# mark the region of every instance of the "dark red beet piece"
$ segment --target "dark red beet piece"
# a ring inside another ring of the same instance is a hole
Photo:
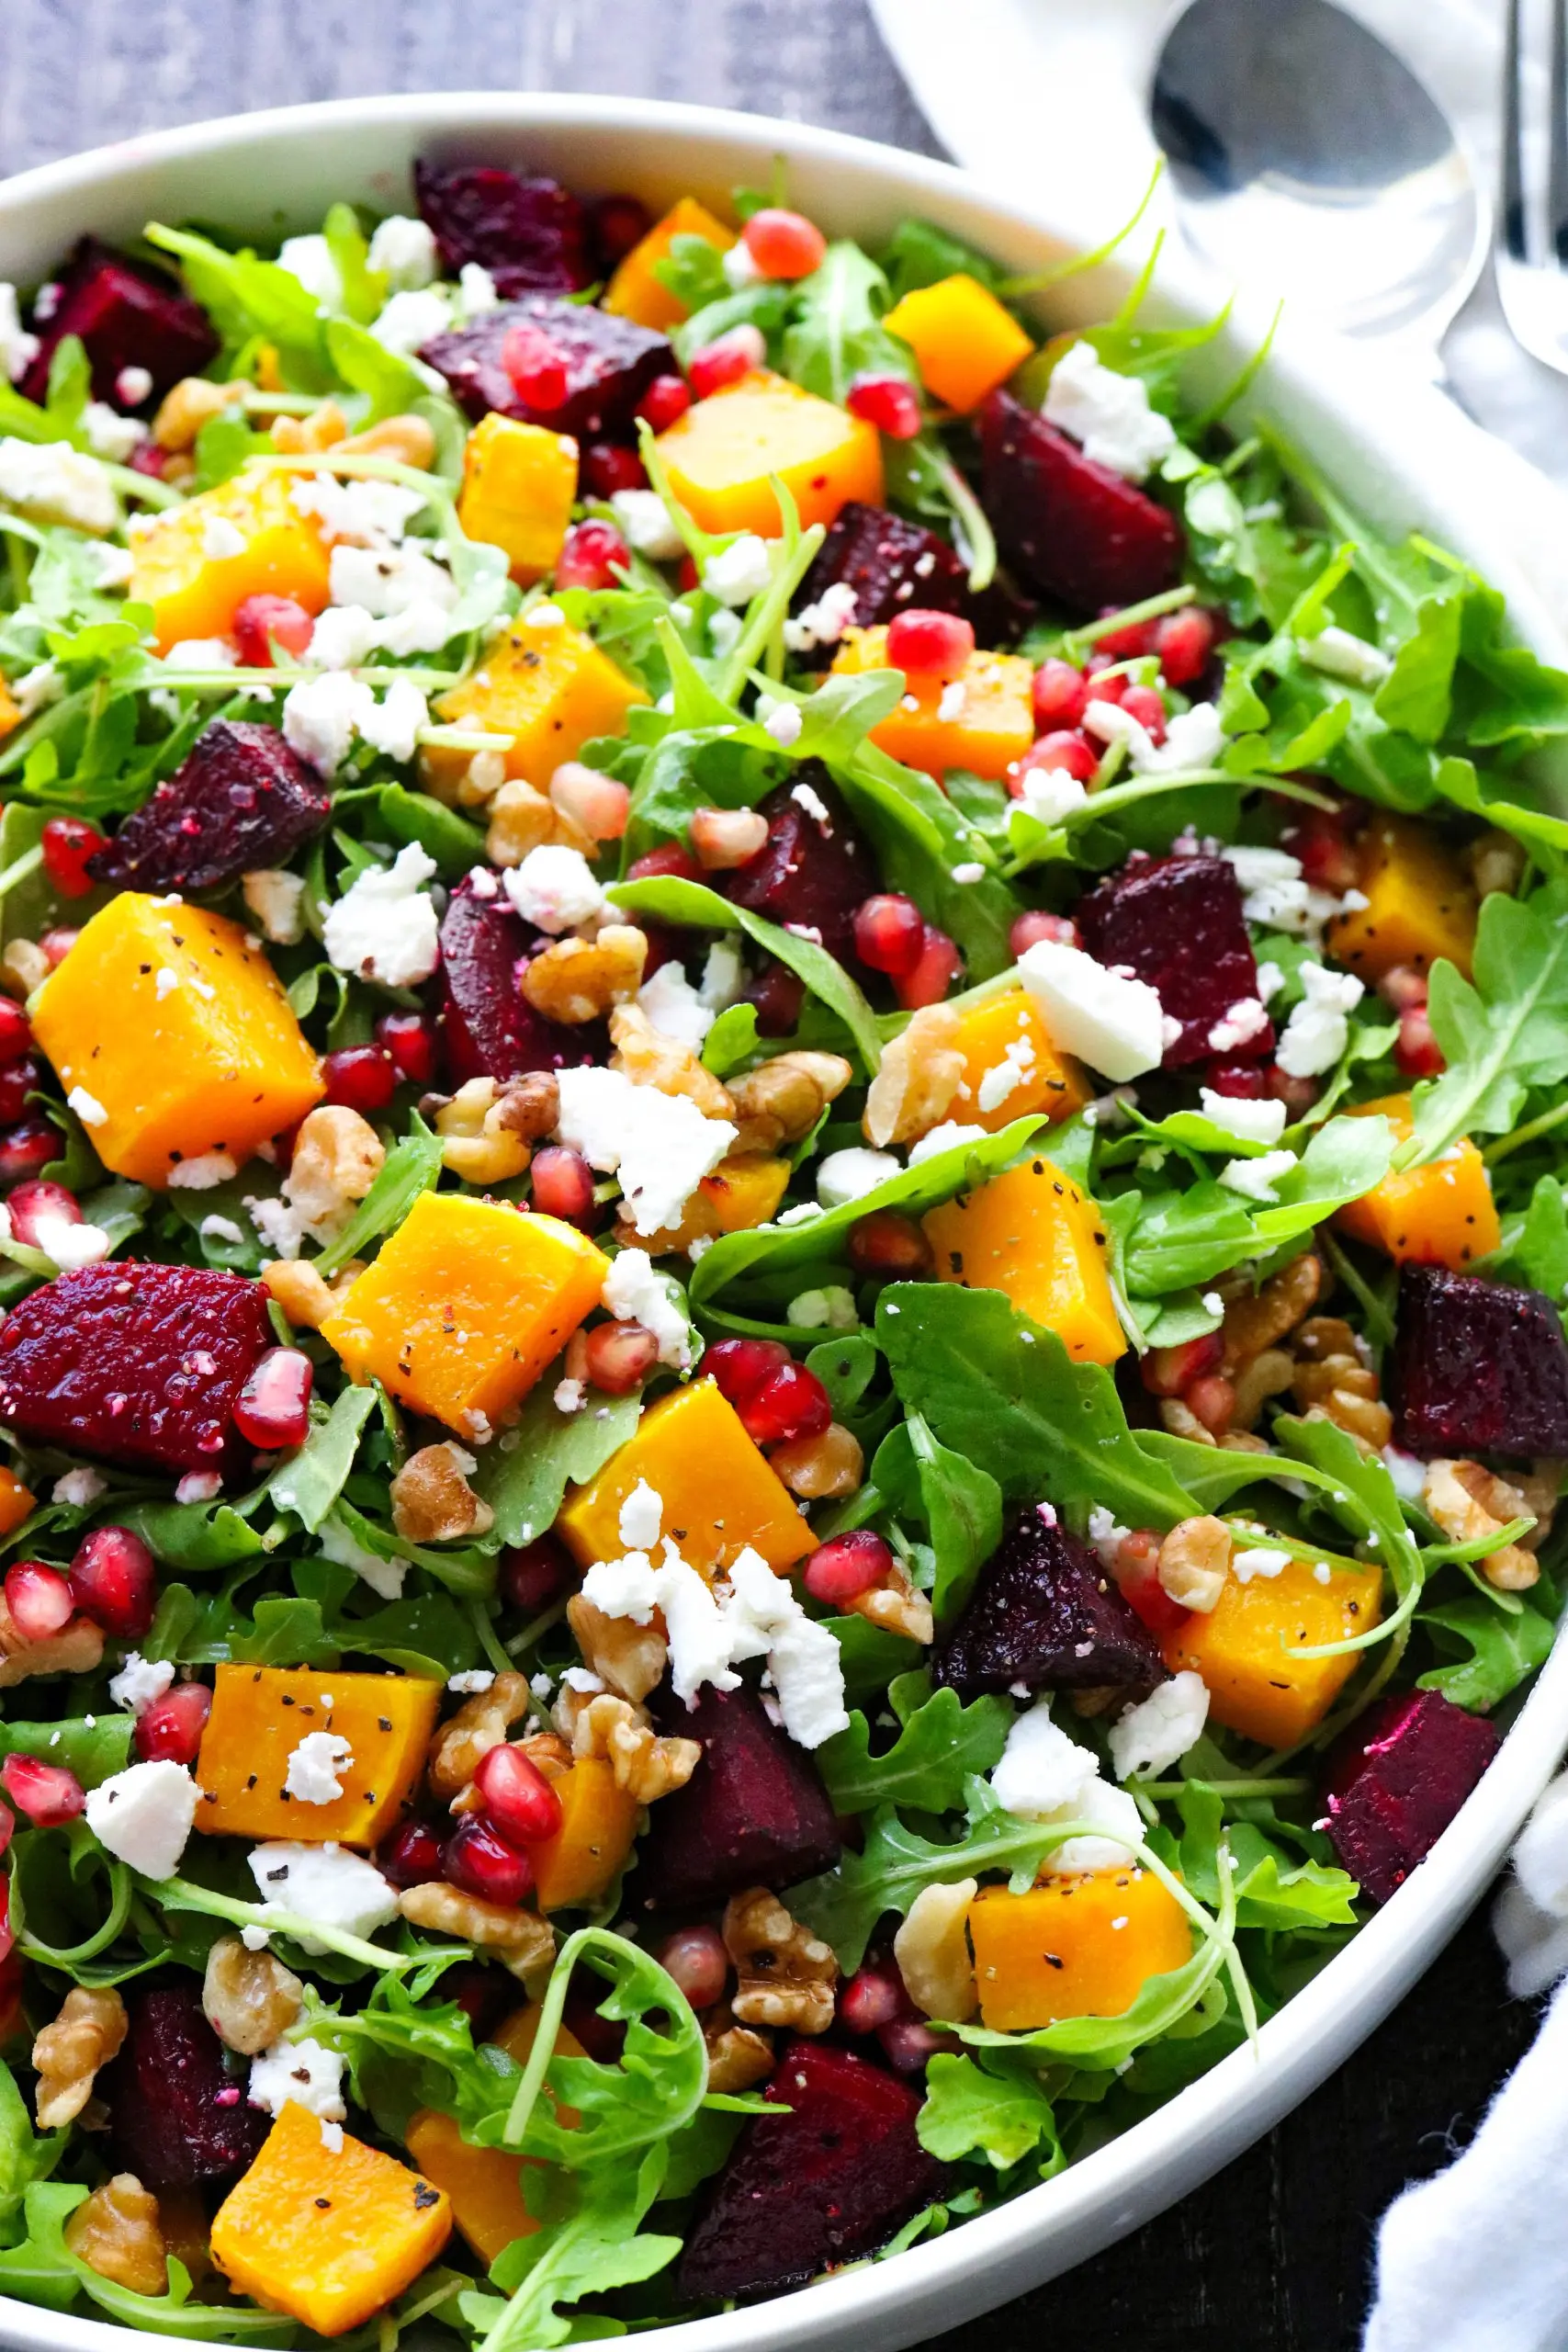
[[[1097,1556],[1041,1505],[1020,1512],[981,1573],[971,1600],[932,1666],[933,1681],[955,1688],[965,1698],[1021,1684],[1032,1690],[1112,1686],[1137,1697],[1146,1696],[1166,1676],[1158,1647]]]
[[[782,926],[814,935],[841,962],[853,958],[854,915],[863,901],[881,888],[881,879],[870,851],[856,833],[824,766],[815,761],[801,763],[791,779],[760,802],[760,811],[769,821],[769,836],[761,850],[743,865],[708,877],[732,901]],[[803,784],[816,794],[828,811],[826,820],[817,817],[792,797]]]
[[[419,356],[445,378],[460,406],[475,420],[492,411],[580,436],[631,436],[636,405],[655,378],[676,371],[673,351],[665,336],[593,307],[536,295],[501,306],[424,344]],[[565,399],[547,412],[530,405],[521,395],[502,358],[507,332],[523,322],[540,329],[560,358],[565,373]]]
[[[152,392],[160,396],[184,377],[202,372],[219,348],[219,340],[201,307],[180,292],[171,278],[87,237],[78,244],[62,278],[56,307],[40,331],[40,347],[19,382],[26,398],[40,402],[47,398],[50,365],[55,348],[66,334],[80,337],[91,364],[93,391],[98,399],[118,405],[118,379],[127,367],[144,368],[152,379]]]
[[[1076,918],[1085,948],[1104,966],[1123,966],[1156,990],[1166,1015],[1181,1023],[1181,1035],[1166,1050],[1164,1066],[1175,1069],[1222,1053],[1245,1059],[1265,1056],[1272,1050],[1273,1027],[1266,1023],[1249,1038],[1213,1034],[1236,1004],[1257,1002],[1258,973],[1234,868],[1219,856],[1175,856],[1159,859],[1135,858],[1105,880],[1076,909]]]
[[[1393,1383],[1398,1444],[1416,1455],[1494,1454],[1522,1461],[1568,1453],[1568,1351],[1557,1310],[1544,1294],[1455,1273],[1439,1267],[1405,1263],[1401,1272]]]
[[[0,1418],[29,1439],[113,1460],[148,1463],[180,1471],[223,1467],[234,1404],[260,1356],[275,1343],[262,1284],[229,1272],[169,1264],[113,1261],[68,1272],[21,1299],[0,1326]]]
[[[494,897],[480,898],[468,877],[453,890],[441,928],[443,1019],[449,1077],[454,1088],[479,1075],[505,1080],[530,1071],[584,1066],[607,1057],[607,1042],[602,1023],[571,1027],[550,1023],[534,1010],[519,989],[520,968],[549,942],[522,920],[498,888]]]
[[[195,1983],[141,1988],[128,1987],[129,2030],[120,2053],[97,2085],[109,2108],[113,2138],[121,2161],[150,2188],[188,2187],[234,2178],[253,2163],[271,2125],[270,2116],[246,2103],[243,2074],[229,2075],[222,2043],[205,2016]]]
[[[981,500],[1002,549],[1027,582],[1085,618],[1134,604],[1173,586],[1179,575],[1184,538],[1175,517],[1134,484],[1087,457],[1073,441],[1004,390],[987,400],[979,416],[982,456]]]
[[[1388,1698],[1356,1725],[1332,1758],[1325,1792],[1327,1834],[1344,1868],[1359,1881],[1363,1895],[1378,1905],[1387,1901],[1450,1826],[1495,1756],[1502,1736],[1494,1722],[1459,1708],[1437,1690],[1417,1690]]]
[[[499,166],[440,166],[422,159],[414,164],[414,183],[420,212],[436,238],[447,273],[455,277],[464,265],[477,261],[491,274],[500,293],[506,299],[534,288],[560,292],[581,291],[595,275],[589,251],[587,217],[579,199],[552,178],[522,175]]]
[[[251,870],[280,866],[326,822],[332,804],[319,776],[270,724],[215,719],[205,729],[176,772],[159,785],[146,802],[123,821],[116,837],[90,859],[88,869],[96,880],[150,892],[197,890],[219,887]]]
[[[698,1740],[704,1753],[689,1781],[653,1808],[638,1852],[637,1890],[647,1909],[664,1910],[720,1904],[737,1890],[761,1883],[778,1889],[834,1866],[841,1847],[833,1814],[818,1771],[807,1753],[771,1723],[759,1698],[744,1688],[725,1694],[707,1688],[688,1706],[664,1690],[650,1702],[660,1734]]]
[[[1023,627],[1030,608],[1005,588],[997,586],[976,597],[969,593],[966,568],[950,545],[934,532],[887,511],[853,500],[841,508],[794,601],[795,612],[818,601],[830,585],[844,584],[856,594],[853,625],[863,628],[885,624],[909,606],[964,615],[973,622],[980,643],[991,646],[1011,643]],[[824,647],[806,659],[829,660],[832,647]]]
[[[787,2044],[762,2096],[791,2111],[755,2119],[744,2128],[690,2235],[677,2273],[678,2291],[684,2301],[757,2296],[805,2283],[826,2269],[865,2254],[886,2241],[905,2220],[942,2193],[945,2169],[921,2147],[914,2129],[922,2094],[877,2065],[841,2047],[797,2038]]]

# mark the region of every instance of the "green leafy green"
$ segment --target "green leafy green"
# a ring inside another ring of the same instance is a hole
[[[591,1411],[564,1414],[554,1404],[555,1372],[547,1372],[525,1399],[518,1423],[485,1448],[471,1484],[496,1514],[496,1535],[502,1544],[525,1546],[551,1526],[570,1485],[582,1485],[592,1478],[634,1433],[640,1410],[640,1394],[605,1398]]]
[[[298,1516],[307,1532],[315,1533],[341,1494],[351,1472],[361,1432],[378,1408],[374,1388],[349,1386],[343,1389],[329,1410],[312,1416],[312,1426],[304,1445],[271,1476],[269,1491],[276,1507]]]
[[[400,1225],[419,1195],[435,1186],[442,1168],[442,1138],[427,1128],[416,1111],[412,1116],[411,1130],[389,1153],[378,1176],[345,1228],[312,1262],[323,1278],[338,1272],[367,1247]]]
[[[978,1568],[1001,1540],[1003,1512],[1000,1487],[988,1471],[940,1443],[919,1413],[911,1411],[884,1442],[872,1464],[871,1483],[900,1517],[925,1522],[936,1560],[931,1602],[939,1630],[951,1623],[966,1603]]]
[[[952,1688],[936,1690],[907,1718],[895,1742],[877,1756],[871,1753],[871,1727],[863,1713],[852,1713],[848,1727],[824,1743],[815,1753],[837,1814],[858,1814],[879,1804],[903,1804],[936,1814],[963,1804],[969,1776],[987,1773],[1000,1758],[1014,1715],[1008,1701],[984,1695],[965,1706]]]
[[[1045,2178],[1064,2163],[1052,2102],[1035,2071],[1004,2065],[991,2053],[982,2060],[940,2052],[927,2064],[925,2099],[916,2123],[920,2144],[943,2163],[978,2156],[998,2170],[1007,2170],[1042,2148],[1044,2159],[1037,2177]]]
[[[1497,891],[1483,901],[1474,950],[1472,984],[1441,958],[1431,973],[1429,1008],[1432,1028],[1449,1065],[1442,1077],[1416,1091],[1415,1125],[1420,1160],[1436,1159],[1462,1135],[1504,1134],[1513,1126],[1530,1087],[1560,1083],[1568,1071],[1568,886],[1552,884],[1525,901]]]
[[[566,2343],[581,2333],[559,2306],[655,2276],[680,2253],[682,2239],[641,2231],[643,2220],[660,2194],[667,2160],[663,2144],[649,2149],[638,2164],[582,2172],[547,2167],[525,2175],[530,2209],[541,2225],[534,2234],[515,2241],[492,2267],[491,2278],[509,2301],[472,2290],[458,2298],[458,2311],[480,2337],[480,2352],[528,2352]]]
[[[1417,1611],[1416,1623],[1428,1631],[1441,1654],[1455,1653],[1457,1662],[1432,1668],[1417,1677],[1418,1687],[1440,1690],[1452,1703],[1476,1713],[1490,1713],[1550,1656],[1555,1634],[1551,1620],[1527,1605],[1513,1614],[1499,1609],[1493,1600],[1472,1591]]]

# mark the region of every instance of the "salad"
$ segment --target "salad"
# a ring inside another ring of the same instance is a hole
[[[1568,730],[1568,680],[1509,640],[1500,596],[1432,541],[1383,539],[1267,424],[1234,420],[1258,367],[1200,403],[1188,363],[1221,329],[1145,326],[1146,269],[1116,318],[1040,341],[1032,280],[908,220],[877,254],[826,237],[775,188],[649,213],[498,166],[425,162],[412,211],[373,223],[346,204],[272,257],[175,223],[119,252],[86,238],[46,286],[0,289],[0,2292],[195,2339],[391,2346],[415,2323],[513,2352],[698,2315],[892,2253],[1047,2178],[1244,2043],[1417,1867],[1485,1770],[1562,1603],[1553,1511],[1568,1445],[1568,1217],[1555,1147],[1568,1116],[1568,832],[1530,769]]]

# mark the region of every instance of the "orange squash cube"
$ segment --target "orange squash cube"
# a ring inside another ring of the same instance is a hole
[[[1055,1048],[1034,1001],[1022,989],[1012,989],[961,1012],[954,1046],[965,1056],[965,1070],[954,1098],[953,1118],[996,1133],[1018,1118],[1042,1113],[1054,1122],[1074,1114],[1091,1096],[1092,1091],[1077,1059]]]
[[[1293,1559],[1275,1577],[1227,1577],[1216,1608],[1207,1614],[1194,1613],[1163,1642],[1164,1660],[1173,1674],[1191,1668],[1209,1688],[1213,1720],[1269,1747],[1291,1747],[1315,1728],[1359,1663],[1359,1652],[1316,1657],[1292,1657],[1289,1652],[1346,1639],[1375,1627],[1382,1615],[1382,1571],[1373,1566],[1361,1570],[1331,1568],[1325,1581],[1317,1576],[1315,1563]]]
[[[688,308],[657,275],[655,266],[668,257],[676,236],[700,236],[722,254],[736,242],[736,234],[695,198],[684,195],[618,264],[606,288],[602,307],[651,330],[663,330],[685,319]]]
[[[1457,1272],[1501,1246],[1501,1228],[1484,1161],[1472,1139],[1461,1138],[1438,1160],[1387,1175],[1374,1189],[1340,1211],[1334,1222],[1355,1238],[1389,1255],[1396,1262],[1438,1263]],[[1406,1142],[1414,1132],[1412,1099],[1407,1093],[1360,1105],[1352,1115],[1384,1114],[1389,1120],[1397,1144]]]
[[[148,529],[131,540],[132,569],[127,601],[147,603],[154,609],[154,645],[161,655],[180,640],[222,638],[230,634],[238,606],[254,594],[269,593],[291,597],[314,615],[327,605],[330,591],[328,553],[315,521],[294,504],[291,492],[299,476],[277,472],[246,473],[155,516]],[[212,553],[211,547],[237,531],[244,544],[233,553]]]
[[[743,1153],[727,1158],[699,1186],[688,1201],[680,1227],[664,1229],[644,1244],[651,1256],[688,1250],[693,1240],[755,1227],[772,1219],[787,1185],[791,1170],[789,1160],[763,1153]]]
[[[161,1189],[179,1163],[219,1153],[241,1167],[263,1142],[301,1119],[325,1092],[321,1069],[267,958],[233,922],[202,908],[122,890],[88,921],[71,953],[44,983],[32,1013],[35,1037],[79,1109],[101,1160],[117,1173]]]
[[[1184,1967],[1192,1955],[1192,1930],[1185,1911],[1168,1889],[1149,1872],[1132,1868],[1045,1878],[1021,1895],[997,1886],[980,1891],[969,1911],[969,1922],[982,2022],[992,2030],[1022,2031],[1083,2017],[1115,2018],[1126,2013],[1148,1979]]]
[[[1479,906],[1475,891],[1449,847],[1422,822],[1404,816],[1375,813],[1359,839],[1358,885],[1367,905],[1332,919],[1324,931],[1328,954],[1371,983],[1396,967],[1408,965],[1424,973],[1439,958],[1447,958],[1468,978],[1471,973]]]
[[[533,2234],[539,2225],[525,2205],[523,2186],[524,2169],[539,2162],[495,2148],[473,2146],[464,2140],[456,2120],[438,2110],[422,2109],[412,2118],[404,2140],[409,2153],[423,2175],[448,2198],[456,2228],[487,2267],[516,2239]]]
[[[579,449],[574,437],[491,412],[472,430],[466,446],[458,516],[467,537],[499,546],[507,556],[512,577],[523,586],[532,584],[553,568],[560,553],[577,492]]]
[[[337,2149],[325,2144],[317,2117],[292,2100],[286,2105],[253,2165],[224,2200],[212,2223],[211,2248],[214,2261],[237,2290],[328,2337],[358,2326],[397,2298],[438,2256],[452,2231],[452,2211],[448,2197],[419,2174],[344,2132]]]
[[[886,315],[883,324],[913,350],[921,381],[927,390],[960,414],[973,411],[1030,356],[1033,347],[1029,336],[995,296],[969,274],[961,272],[936,284],[909,291]]]
[[[276,1668],[231,1662],[217,1667],[212,1704],[195,1772],[204,1798],[197,1810],[197,1826],[206,1833],[371,1847],[397,1825],[421,1779],[442,1692],[438,1682],[402,1675]],[[344,1793],[324,1804],[302,1800],[287,1790],[290,1757],[311,1732],[327,1732],[346,1743],[350,1759],[336,1771]]]
[[[999,1291],[1033,1320],[1056,1332],[1075,1360],[1108,1364],[1126,1350],[1107,1271],[1108,1241],[1093,1204],[1048,1160],[1034,1156],[987,1183],[928,1213],[922,1221],[940,1280]]]
[[[8,1467],[0,1466],[0,1538],[9,1537],[26,1520],[36,1506],[36,1497]]]
[[[962,689],[963,703],[955,717],[940,715],[953,687],[934,677],[907,677],[905,695],[892,712],[871,730],[871,740],[892,758],[941,780],[948,770],[961,768],[999,782],[1012,770],[1034,740],[1031,663],[1021,656],[978,650],[969,656],[957,684]],[[847,629],[832,665],[835,673],[851,674],[888,668],[886,625],[867,629]]]
[[[628,1858],[634,1843],[640,1809],[637,1801],[616,1785],[612,1766],[602,1758],[583,1758],[550,1782],[563,1808],[562,1825],[554,1836],[531,1849],[536,1876],[536,1902],[543,1912],[594,1904],[605,1894]]]
[[[22,713],[5,681],[0,679],[0,741],[4,740],[17,729],[23,722]]]
[[[692,406],[657,443],[673,493],[703,530],[717,535],[746,530],[768,538],[781,536],[784,525],[770,477],[778,476],[795,500],[802,526],[831,523],[849,501],[882,504],[884,489],[880,438],[875,427],[783,378],[761,369]]]
[[[583,745],[594,737],[624,735],[630,708],[649,700],[647,691],[621,671],[588,636],[569,625],[537,626],[525,614],[488,650],[481,667],[434,705],[440,721],[511,738],[503,758],[507,776],[522,778],[545,790],[557,766],[578,756]],[[466,773],[471,753],[431,746],[423,753],[426,773],[437,788],[454,786]]]
[[[750,1544],[779,1573],[814,1549],[814,1540],[787,1488],[747,1433],[734,1408],[705,1378],[671,1392],[644,1413],[634,1434],[591,1483],[580,1488],[561,1509],[556,1530],[582,1566],[621,1556],[626,1548],[619,1534],[620,1506],[643,1479],[664,1502],[662,1532],[672,1537],[687,1563],[707,1576],[729,1565]]]
[[[376,1378],[408,1406],[468,1436],[482,1435],[517,1405],[598,1302],[609,1261],[576,1229],[552,1217],[462,1195],[425,1193],[320,1329],[357,1383]]]

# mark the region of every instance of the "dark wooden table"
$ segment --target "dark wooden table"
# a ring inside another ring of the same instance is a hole
[[[942,153],[881,43],[862,0],[0,0],[0,172],[9,172],[138,130],[243,109],[367,92],[446,87],[580,89],[690,99],[840,128],[933,154]],[[1359,2341],[1375,2218],[1404,2179],[1438,2168],[1532,2035],[1534,2009],[1508,2002],[1483,1910],[1387,2025],[1290,2120],[1179,2207],[1100,2258],[997,2314],[986,2326],[999,2352],[1028,2352],[1043,2340],[1092,2351],[1185,2352],[1202,2344],[1229,2352],[1348,2352]],[[969,2330],[934,2339],[943,2352],[968,2352]]]

